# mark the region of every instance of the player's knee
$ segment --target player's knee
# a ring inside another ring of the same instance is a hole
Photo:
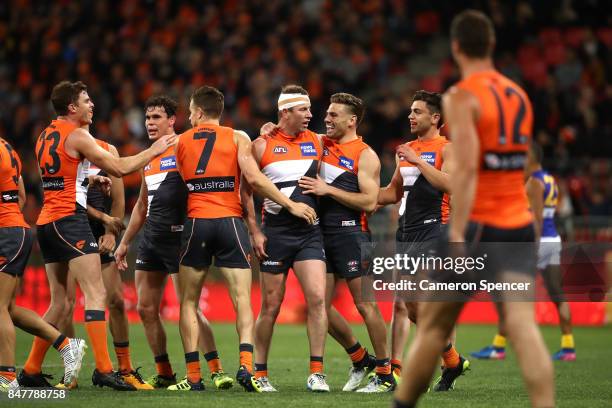
[[[360,315],[364,318],[370,316],[376,312],[376,308],[374,304],[371,302],[367,302],[361,301],[359,302],[355,302],[355,305]]]
[[[157,307],[151,303],[145,303],[139,301],[137,305],[137,311],[139,315],[141,320],[146,323],[154,321],[159,319],[159,311]]]
[[[108,306],[109,310],[113,310],[123,312],[125,308],[125,304],[122,295],[117,292],[111,292],[108,296]]]
[[[64,315],[68,316],[72,316],[74,312],[76,300],[74,297],[68,297],[65,299],[64,306]]]
[[[276,319],[280,311],[281,306],[282,302],[282,298],[278,297],[268,297],[262,301],[262,305],[260,315],[271,318]]]
[[[326,313],[326,304],[324,296],[310,296],[307,300],[307,305],[310,313],[311,312],[322,313]]]

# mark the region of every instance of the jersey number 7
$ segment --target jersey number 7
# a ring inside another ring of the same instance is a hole
[[[207,166],[211,156],[216,139],[216,132],[198,132],[193,135],[193,139],[196,140],[204,139],[205,143],[199,160],[195,172],[196,175],[200,175],[205,173]]]

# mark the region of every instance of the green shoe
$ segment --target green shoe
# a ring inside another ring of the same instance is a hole
[[[211,379],[214,386],[218,389],[227,389],[232,388],[234,380],[227,374],[221,370],[211,373]]]
[[[167,389],[171,391],[204,391],[204,385],[201,380],[198,382],[194,383],[190,382],[187,378],[184,378],[183,380],[174,385],[169,386]]]
[[[435,382],[434,381],[433,391],[437,392],[453,390],[457,379],[460,376],[470,369],[470,362],[466,359],[460,356],[460,363],[456,367],[450,368],[444,368],[441,376],[437,378]]]
[[[150,385],[154,387],[155,389],[166,388],[177,383],[176,376],[174,373],[172,376],[163,376],[159,374],[155,374],[148,378],[145,382]]]

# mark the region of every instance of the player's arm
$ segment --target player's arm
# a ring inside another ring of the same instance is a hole
[[[433,165],[424,160],[410,147],[404,144],[398,147],[397,152],[400,157],[415,165],[428,182],[435,188],[446,193],[450,193],[450,178],[448,172],[448,162],[450,157],[451,151],[449,144],[447,144],[443,147],[442,154],[442,159],[443,161],[441,170],[436,169]]]
[[[244,178],[258,194],[277,203],[290,212],[294,216],[305,219],[310,223],[314,223],[317,218],[316,212],[308,205],[301,203],[297,203],[291,200],[282,193],[276,187],[260,170],[253,156],[251,148],[251,141],[247,134],[241,131],[234,131],[234,140],[238,149],[238,163],[241,171]]]
[[[265,251],[267,238],[260,228],[257,222],[253,195],[254,193],[252,188],[243,175],[240,188],[241,200],[243,204],[244,214],[243,218],[245,219],[249,232],[253,248],[257,257],[260,259],[264,259],[268,256]],[[258,167],[266,147],[266,142],[264,139],[258,138],[251,144],[253,157],[258,165]]]
[[[147,217],[148,191],[143,170],[141,172],[141,186],[139,195],[132,211],[128,225],[120,243],[114,253],[117,266],[118,266],[121,271],[127,269],[127,264],[126,257],[128,252],[129,246],[144,224]]]
[[[536,239],[535,242],[539,242],[543,225],[544,193],[544,186],[541,181],[533,177],[529,177],[526,184],[526,190],[529,202],[534,218],[534,226]]]
[[[359,160],[358,180],[360,191],[359,193],[346,191],[328,184],[321,178],[302,177],[298,183],[304,189],[303,194],[314,194],[320,196],[329,196],[344,205],[353,209],[361,211],[372,212],[376,208],[378,196],[380,173],[380,162],[374,151],[368,148],[362,151]]]
[[[479,141],[475,124],[478,110],[478,102],[472,94],[455,88],[446,93],[443,98],[443,107],[445,116],[451,125],[452,155],[450,184],[452,195],[453,210],[450,215],[449,238],[452,242],[464,242],[465,233],[474,199],[477,179]]]
[[[159,138],[152,146],[133,156],[123,157],[116,157],[99,146],[97,144],[92,136],[84,129],[78,128],[71,133],[66,142],[69,146],[110,175],[120,177],[131,173],[143,167],[155,157],[163,153],[167,148],[175,143],[176,139],[176,135],[166,135]]]
[[[385,206],[383,205],[394,204],[400,201],[403,195],[403,180],[400,172],[399,159],[396,154],[396,168],[392,178],[390,182],[386,187],[380,188],[378,195],[377,201],[378,205]]]
[[[111,179],[110,194],[112,202],[111,203],[110,216],[111,222],[105,224],[105,234],[101,236],[98,243],[101,252],[111,252],[115,249],[117,237],[124,228],[123,220],[125,213],[125,201],[123,181],[121,177],[115,177],[111,175],[110,178]],[[109,152],[116,158],[120,158],[118,151],[113,145],[109,145]]]
[[[20,175],[18,182],[18,204],[21,211],[22,211],[25,206],[27,198],[27,197],[23,180],[23,179]]]

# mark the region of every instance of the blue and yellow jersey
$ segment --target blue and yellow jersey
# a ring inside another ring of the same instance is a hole
[[[559,195],[558,187],[554,177],[544,170],[539,170],[531,174],[533,177],[541,181],[544,185],[544,201],[543,216],[542,237],[556,237],[558,234],[555,226],[554,219],[556,208],[558,203]]]

